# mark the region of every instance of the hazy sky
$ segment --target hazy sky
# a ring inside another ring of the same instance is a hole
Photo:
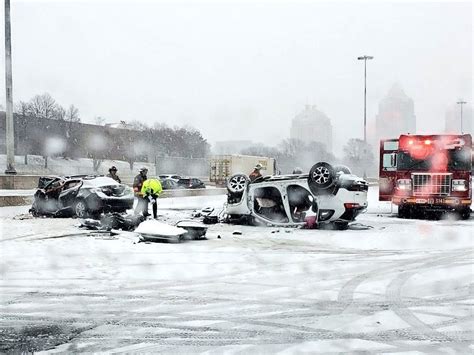
[[[163,122],[172,125],[190,125],[199,129],[210,142],[229,139],[247,139],[272,144],[289,137],[290,120],[308,104],[315,104],[333,120],[335,153],[350,138],[363,136],[363,62],[355,60],[358,55],[369,54],[376,58],[368,64],[368,118],[373,119],[377,112],[378,102],[397,81],[414,101],[419,131],[443,130],[445,109],[460,97],[472,102],[472,6],[470,2],[401,2],[358,2],[262,1],[224,2],[141,1],[12,1],[13,71],[14,101],[27,100],[36,94],[48,92],[63,106],[73,103],[79,108],[83,121],[92,122],[95,116],[102,116],[109,122],[135,119],[150,123]],[[1,101],[5,102],[4,75],[1,76]],[[3,44],[1,59],[4,68]]]

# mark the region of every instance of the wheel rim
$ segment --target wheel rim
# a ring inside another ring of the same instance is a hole
[[[327,183],[329,179],[330,175],[330,170],[325,167],[318,167],[313,173],[313,179],[317,184],[321,185]]]
[[[78,202],[76,205],[76,215],[80,217],[83,217],[85,214],[86,208],[83,202]]]
[[[231,189],[237,192],[241,191],[244,189],[246,182],[246,180],[244,176],[235,176],[229,181],[229,185]]]

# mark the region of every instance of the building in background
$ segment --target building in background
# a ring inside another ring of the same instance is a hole
[[[227,141],[217,141],[214,145],[213,149],[213,153],[217,155],[238,154],[244,149],[249,147],[253,145],[253,142],[250,140],[231,140]]]
[[[315,105],[306,105],[305,109],[294,117],[292,121],[290,133],[290,138],[300,140],[307,143],[315,141],[324,144],[327,151],[332,152],[332,125],[330,120],[326,114],[317,109]]]
[[[461,134],[461,108],[459,104],[454,104],[446,110],[445,117],[445,132],[450,133]],[[462,123],[463,129],[463,133],[467,134],[473,134],[472,110],[472,106],[468,103],[463,106]]]
[[[398,84],[394,84],[389,91],[386,97],[380,101],[378,113],[376,117],[376,135],[375,140],[377,143],[380,139],[384,139],[397,137],[401,134],[416,134],[416,117],[414,113],[414,103],[412,99],[406,95],[402,88]]]

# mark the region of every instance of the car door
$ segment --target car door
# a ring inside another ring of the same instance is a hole
[[[397,157],[399,145],[398,139],[389,139],[380,141],[379,173],[379,201],[391,201],[394,191],[396,184],[397,161]]]
[[[257,184],[252,186],[249,192],[249,207],[252,213],[252,216],[261,223],[273,225],[278,225],[285,226],[283,225],[293,224],[289,218],[289,208],[286,199],[286,191],[282,191],[279,187],[272,185],[265,185]]]
[[[59,200],[60,204],[63,208],[66,207],[72,207],[75,201],[77,195],[82,185],[82,180],[80,179],[73,179],[65,182],[63,189],[59,196]]]

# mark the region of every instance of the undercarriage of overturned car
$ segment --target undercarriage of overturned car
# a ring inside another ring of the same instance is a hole
[[[342,166],[333,166],[324,162],[320,162],[312,166],[308,174],[299,174],[268,176],[262,177],[252,181],[244,174],[236,174],[229,178],[227,185],[227,202],[225,206],[225,221],[230,223],[290,227],[346,229],[351,221],[367,209],[367,201],[368,183],[364,180],[350,172],[349,168]]]

